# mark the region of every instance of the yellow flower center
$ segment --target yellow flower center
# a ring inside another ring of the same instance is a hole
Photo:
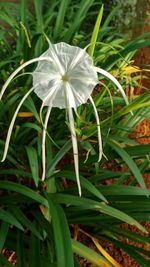
[[[63,74],[65,75],[62,75],[61,79],[65,82],[67,82],[71,79],[70,78],[67,74]]]

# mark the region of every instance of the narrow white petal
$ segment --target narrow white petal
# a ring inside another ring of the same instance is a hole
[[[109,79],[116,85],[123,97],[127,105],[128,104],[129,104],[127,97],[122,87],[116,78],[108,72],[98,67],[95,67],[96,71],[101,74],[108,78]]]
[[[72,70],[75,66],[76,65],[77,65],[80,60],[84,55],[86,51],[85,47],[84,49],[82,49],[78,52],[79,53],[75,55],[69,67],[69,70]]]
[[[9,145],[12,132],[15,121],[18,113],[22,105],[26,99],[31,93],[35,88],[35,86],[31,88],[25,95],[20,102],[14,114],[9,127],[6,139],[4,151],[2,160],[0,161],[3,162],[6,158],[7,154]]]
[[[99,157],[98,161],[100,161],[102,157],[102,141],[101,134],[100,123],[98,113],[94,102],[91,96],[90,95],[89,99],[93,107],[95,115],[97,125],[98,137],[99,151]]]
[[[73,150],[74,161],[75,171],[77,183],[78,186],[79,196],[81,196],[81,187],[80,183],[79,170],[79,161],[78,152],[77,139],[75,131],[74,121],[72,108],[70,107],[68,107],[69,122],[70,126],[71,135]]]
[[[28,61],[23,64],[16,69],[9,77],[3,86],[1,91],[0,94],[0,101],[7,87],[12,80],[22,69],[31,64],[35,62],[46,60],[48,61],[51,59],[48,57],[37,57],[39,58],[35,58]]]
[[[52,106],[52,102],[55,97],[56,94],[59,87],[60,87],[60,83],[56,82],[56,85],[51,88],[51,90],[49,90],[49,92],[46,96],[42,101],[43,101],[40,109],[40,118],[43,125],[42,113],[44,106],[46,106],[45,102],[46,103],[49,99],[49,106]]]
[[[49,106],[47,111],[44,124],[43,128],[42,141],[42,182],[45,178],[46,172],[46,155],[45,148],[46,136],[47,126],[50,115],[51,110],[51,106]]]
[[[71,135],[73,150],[74,163],[75,169],[76,179],[78,187],[79,195],[80,197],[81,195],[81,189],[79,173],[79,163],[78,150],[77,139],[75,129],[74,123],[73,110],[72,111],[70,100],[68,94],[67,85],[65,89],[66,93],[67,103],[68,116],[69,118],[69,124]],[[69,87],[68,89],[70,89]]]
[[[49,39],[47,39],[49,44],[50,53],[52,54],[53,59],[56,63],[59,69],[61,74],[63,75],[65,71],[65,70],[61,63],[55,50],[54,47],[58,46],[53,44],[52,44]]]

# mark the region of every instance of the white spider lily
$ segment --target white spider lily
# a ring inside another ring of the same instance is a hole
[[[94,88],[99,82],[97,72],[108,78],[117,86],[126,103],[128,103],[125,93],[118,81],[111,74],[100,68],[94,66],[92,58],[88,54],[85,49],[69,45],[63,42],[56,44],[51,44],[50,41],[48,50],[39,57],[28,61],[20,66],[13,72],[5,83],[0,94],[0,101],[7,87],[14,77],[23,69],[27,66],[35,62],[38,62],[36,69],[32,72],[33,80],[33,86],[25,95],[20,102],[14,114],[8,130],[2,161],[4,161],[6,157],[13,128],[17,115],[22,105],[28,96],[29,96],[33,90],[42,101],[40,112],[41,114],[44,106],[48,106],[48,109],[45,118],[42,137],[42,164],[43,168],[42,179],[44,181],[46,174],[45,168],[46,164],[45,146],[47,126],[52,107],[57,107],[61,109],[65,108],[67,109],[73,149],[75,172],[80,197],[81,195],[81,188],[79,176],[79,167],[78,150],[76,134],[74,123],[73,109],[76,112],[77,107],[84,103],[86,103],[89,99],[93,107],[97,125],[99,150],[99,161],[101,160],[102,154],[102,144],[99,118],[96,107],[92,98],[91,94]]]

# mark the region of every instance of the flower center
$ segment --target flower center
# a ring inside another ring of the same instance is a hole
[[[63,74],[65,75],[62,75],[61,79],[65,82],[67,82],[71,79],[70,78],[67,74]]]

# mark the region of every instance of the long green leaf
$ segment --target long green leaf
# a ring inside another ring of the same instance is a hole
[[[136,220],[125,213],[121,211],[110,206],[103,202],[99,202],[86,198],[81,198],[70,195],[58,194],[51,194],[51,197],[58,203],[69,205],[77,206],[83,209],[92,210],[98,211],[104,214],[106,214],[110,216],[111,217],[113,217],[125,222],[131,225],[134,225],[142,231],[145,232],[147,232],[143,226],[136,221]]]
[[[41,256],[40,257],[41,251],[41,246],[39,238],[35,237],[36,236],[31,233],[30,237],[29,246],[29,267],[42,267]]]
[[[146,189],[145,183],[141,173],[139,169],[133,160],[127,152],[115,142],[112,139],[112,142],[109,142],[110,146],[117,152],[126,163],[130,170],[133,174],[135,178],[142,188]]]
[[[0,229],[0,234],[1,232],[0,237],[0,254],[2,249],[3,248],[6,240],[9,228],[9,223],[6,223],[4,220],[1,224]]]
[[[105,202],[107,202],[107,199],[101,194],[100,190],[96,190],[98,189],[88,180],[82,176],[80,176],[80,178],[81,186],[90,192],[95,196],[99,198],[101,200]],[[71,180],[76,181],[76,177],[74,173],[70,171],[62,171],[60,172],[56,174],[55,173],[55,177],[64,177]]]
[[[64,26],[64,19],[67,11],[68,5],[69,7],[70,0],[62,0],[60,4],[59,10],[57,15],[56,22],[54,29],[54,38],[56,39],[59,34],[61,33]]]
[[[17,233],[17,248],[16,252],[17,262],[17,267],[26,267],[26,261],[27,261],[25,253],[25,246],[23,238],[23,236],[19,230]]]
[[[62,158],[70,149],[72,146],[70,139],[69,141],[67,141],[64,145],[59,151],[49,165],[48,168],[46,176],[48,177],[53,173],[54,169],[57,164]]]
[[[71,238],[69,229],[65,214],[64,214],[63,210],[60,205],[55,202],[51,197],[49,194],[48,198],[49,206],[51,212],[52,220],[52,224],[54,235],[55,245],[57,261],[57,267],[61,266],[62,267],[74,267],[74,262],[72,250],[71,245]]]
[[[99,12],[94,28],[91,39],[90,44],[91,42],[90,48],[89,46],[88,52],[91,57],[93,57],[94,52],[97,39],[99,30],[100,28],[102,18],[103,14],[104,6],[102,5]]]
[[[98,186],[98,187],[103,194],[107,197],[108,196],[113,196],[113,195],[117,196],[121,195],[122,196],[142,196],[149,197],[150,195],[150,191],[149,189],[141,188],[135,186],[123,185],[113,185],[103,186],[102,185]]]
[[[0,256],[0,267],[4,267],[5,266],[10,267],[14,267],[14,265],[12,265],[1,253]]]
[[[75,253],[80,256],[86,259],[91,263],[95,264],[96,266],[103,267],[101,266],[105,267],[109,267],[114,266],[109,262],[102,256],[96,252],[89,248],[83,244],[77,241],[72,239],[72,248],[74,252]]]
[[[42,32],[43,30],[43,19],[42,10],[43,4],[43,0],[37,0],[39,1],[34,1],[35,10],[37,22],[37,30],[38,32]]]
[[[75,15],[73,20],[70,24],[70,26],[67,32],[64,37],[64,39],[66,42],[70,42],[73,36],[76,32],[80,26],[84,18],[86,17],[87,13],[87,12],[92,5],[94,1],[95,0],[82,0],[78,6],[78,10]]]
[[[21,224],[28,228],[37,238],[38,238],[42,240],[42,238],[39,232],[36,228],[34,224],[30,221],[18,207],[13,207],[9,210],[11,210],[11,213],[16,217],[14,218],[18,218],[16,219],[21,222]]]
[[[5,222],[15,226],[20,229],[23,230],[23,228],[21,224],[19,222],[10,212],[0,209],[0,219]]]
[[[0,181],[0,188],[3,189],[12,191],[17,192],[30,198],[39,203],[44,205],[44,206],[48,207],[48,203],[46,199],[38,193],[23,185],[18,184],[13,182],[7,181]]]
[[[38,174],[39,169],[38,158],[37,153],[35,148],[31,146],[27,146],[26,149],[27,153],[30,166],[32,175],[35,183],[36,187],[38,187],[39,179],[39,172]]]

